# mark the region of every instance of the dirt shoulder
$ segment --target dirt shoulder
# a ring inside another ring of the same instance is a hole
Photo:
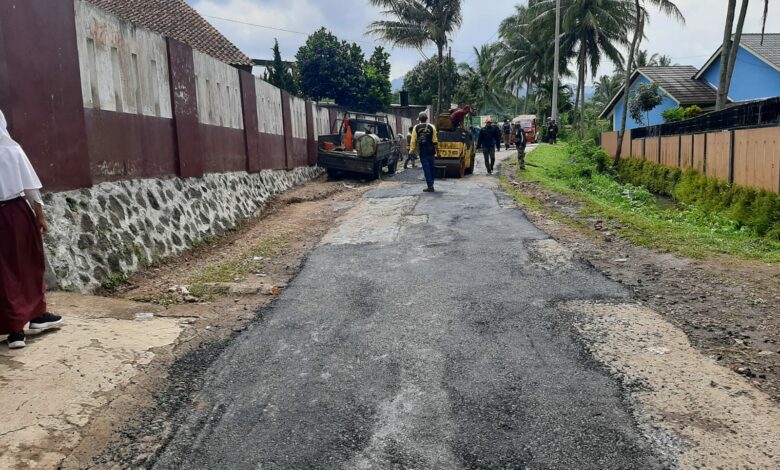
[[[257,311],[282,293],[288,281],[295,275],[309,251],[371,184],[327,181],[323,178],[300,186],[274,198],[257,218],[251,219],[224,237],[206,242],[160,266],[136,274],[114,292],[103,292],[99,297],[55,292],[48,297],[52,309],[66,316],[66,327],[31,339],[28,348],[18,351],[0,350],[0,394],[4,395],[0,467],[12,469],[44,468],[91,469],[139,467],[166,439],[171,413],[175,412],[198,384],[198,377],[231,337],[244,329],[247,323],[256,319]],[[144,436],[134,436],[129,429],[144,429]]]
[[[765,392],[776,401],[780,401],[780,265],[740,260],[725,256],[696,260],[637,246],[615,234],[620,227],[614,221],[581,215],[579,203],[569,198],[517,179],[517,164],[506,162],[500,171],[507,181],[506,188],[518,194],[525,210],[531,220],[582,259],[590,263],[608,277],[629,287],[643,304],[660,313],[672,323],[683,330],[694,347],[706,356],[744,376],[751,384]]]

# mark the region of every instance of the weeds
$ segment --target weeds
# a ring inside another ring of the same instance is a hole
[[[733,187],[691,171],[686,172],[638,160],[626,160],[616,171],[610,165],[610,159],[600,148],[588,144],[572,143],[565,146],[543,145],[529,155],[528,160],[538,165],[522,173],[522,178],[536,183],[549,190],[568,195],[581,203],[581,216],[607,218],[618,222],[621,227],[618,231],[622,236],[642,245],[695,257],[701,257],[713,254],[729,254],[748,259],[757,259],[769,262],[780,262],[780,240],[777,235],[780,231],[780,197],[764,191]],[[675,201],[669,208],[660,203],[657,194],[673,197]],[[515,195],[519,202],[528,197]]]

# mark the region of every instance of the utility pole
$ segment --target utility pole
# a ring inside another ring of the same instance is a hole
[[[552,120],[558,122],[558,102],[559,80],[560,45],[560,30],[561,0],[556,0],[556,16],[555,39],[554,71],[552,96]]]

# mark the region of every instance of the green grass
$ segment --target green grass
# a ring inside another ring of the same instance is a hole
[[[221,283],[230,283],[242,280],[250,273],[262,269],[268,258],[277,255],[288,244],[283,238],[270,238],[263,241],[250,249],[238,260],[231,260],[209,265],[190,276],[188,280],[190,293],[196,297],[208,300],[215,295],[214,289],[209,288],[206,284]]]
[[[580,215],[608,220],[619,225],[618,234],[640,245],[697,258],[720,254],[732,255],[740,258],[780,263],[780,241],[770,236],[761,236],[761,231],[734,217],[735,209],[721,205],[702,209],[700,204],[659,204],[657,197],[644,187],[622,182],[617,174],[610,169],[608,157],[597,149],[580,144],[563,144],[555,146],[543,145],[527,156],[527,162],[537,166],[530,166],[519,178],[538,184],[544,188],[567,196],[581,204]],[[513,193],[520,204],[528,204],[528,197],[514,189]],[[680,189],[667,186],[656,189],[673,194]],[[663,178],[655,178],[656,184],[664,185]],[[653,168],[646,171],[664,172]],[[530,207],[539,207],[537,202]]]

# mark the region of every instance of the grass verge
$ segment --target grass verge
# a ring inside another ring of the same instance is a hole
[[[619,226],[616,233],[640,245],[696,258],[725,254],[747,259],[775,263],[780,261],[780,241],[762,236],[754,229],[729,216],[729,208],[704,210],[701,206],[660,199],[644,187],[622,182],[610,168],[608,156],[595,147],[578,144],[563,144],[555,146],[542,145],[526,158],[532,165],[518,176],[520,180],[534,183],[544,189],[564,195],[579,204],[578,217],[606,219]],[[513,190],[513,194],[519,203],[535,208],[544,203],[521,191]]]
[[[231,283],[243,280],[248,274],[261,271],[268,259],[278,254],[288,244],[283,238],[270,238],[263,241],[250,249],[238,260],[231,260],[209,265],[188,277],[189,292],[196,297],[206,300],[213,298],[216,291],[208,286],[209,284],[222,283]]]

